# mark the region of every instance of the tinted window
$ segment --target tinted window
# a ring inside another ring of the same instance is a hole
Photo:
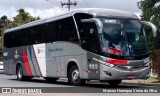
[[[101,18],[103,25],[103,32],[101,39],[102,37],[102,50],[104,54],[107,53],[117,56],[139,56],[148,54],[148,50],[146,41],[144,32],[143,31],[143,27],[138,20],[126,19],[120,19],[116,18],[116,19],[105,18]]]
[[[78,42],[78,38],[77,31],[76,30],[74,21],[72,17],[67,18],[63,19],[58,22],[58,40],[63,41]]]
[[[49,42],[55,42],[57,38],[56,39],[57,35],[56,37],[58,30],[58,22],[56,21],[52,22],[47,23],[47,28],[45,32],[44,37],[46,43]]]
[[[76,30],[74,21],[72,17],[67,17],[69,18],[66,18],[59,20],[47,23],[47,32],[45,34],[45,42],[49,42],[62,41],[78,42],[78,37],[77,32]]]
[[[39,25],[34,27],[29,28],[28,31],[29,32],[25,32],[29,34],[28,36],[31,36],[29,42],[30,40],[31,44],[35,44],[44,43],[44,39],[45,29],[46,27],[44,23],[43,25]],[[27,39],[28,39],[28,38],[27,37]]]
[[[76,30],[74,21],[72,17],[68,17],[60,20],[50,22],[46,24],[42,24],[40,25],[34,26],[27,28],[12,32],[8,33],[5,34],[4,39],[5,41],[4,46],[9,47],[14,47],[30,45],[42,43],[52,42],[59,41],[63,41],[76,42],[77,44],[78,40],[77,30],[76,32]]]
[[[87,24],[89,26],[86,27],[87,39],[87,50],[92,52],[97,53],[99,52],[99,44],[98,39],[97,28],[95,24],[93,23]]]
[[[42,43],[46,42],[44,40],[45,25],[44,24],[42,25],[35,26],[28,28],[22,29],[17,31],[6,33],[4,36],[4,46],[6,47],[10,47],[8,48],[13,47],[24,46],[29,45]]]

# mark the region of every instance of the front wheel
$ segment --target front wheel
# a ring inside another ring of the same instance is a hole
[[[85,83],[85,80],[81,79],[80,78],[80,74],[77,66],[72,66],[70,69],[69,75],[68,79],[69,77],[69,83],[71,83],[73,85],[77,86],[81,85]]]
[[[119,85],[122,81],[123,80],[109,80],[111,81],[106,81],[108,82],[110,86],[115,86]]]

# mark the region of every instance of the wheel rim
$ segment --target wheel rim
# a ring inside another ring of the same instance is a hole
[[[74,70],[72,73],[72,79],[75,83],[76,82],[79,80],[79,71],[78,70]]]
[[[22,77],[22,70],[23,69],[19,68],[18,73],[18,78],[21,79]]]

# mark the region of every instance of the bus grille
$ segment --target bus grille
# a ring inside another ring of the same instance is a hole
[[[116,68],[120,70],[129,71],[134,71],[143,69],[147,67],[148,66],[117,66]]]

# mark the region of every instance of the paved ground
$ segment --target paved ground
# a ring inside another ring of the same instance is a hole
[[[50,83],[46,82],[43,78],[35,78],[30,81],[18,81],[16,78],[16,76],[9,76],[4,74],[0,74],[0,87],[74,87],[76,86],[69,85],[67,79],[60,79],[56,82],[54,83]],[[119,85],[118,88],[130,88],[134,87],[141,88],[149,87],[160,86],[160,84],[144,84],[146,85],[142,84],[143,85],[139,84],[137,84],[135,83],[139,81],[136,80],[126,80],[122,82],[123,83]],[[105,83],[94,81],[90,82],[87,82],[86,85],[85,85],[81,87],[86,87],[101,88],[110,88],[110,87],[107,83],[103,82]]]
[[[63,93],[59,94],[55,93],[50,94],[52,93],[49,93],[45,94],[0,94],[0,96],[160,96],[159,93],[148,94],[140,93],[133,93],[135,94],[128,93],[119,93],[117,94],[113,93],[107,94],[109,93],[103,94],[105,93],[95,93],[97,94],[93,93],[82,93],[76,94],[78,93],[74,94],[76,93]]]
[[[96,82],[94,80],[94,84],[93,82],[87,82],[86,85],[82,86],[74,87],[76,86],[69,85],[66,79],[61,79],[59,80],[55,83],[50,83],[46,82],[43,78],[37,78],[33,79],[30,81],[20,81],[16,80],[16,76],[10,76],[2,74],[0,74],[0,87],[53,87],[51,88],[56,87],[60,87],[64,88],[65,87],[69,88],[71,87],[84,89],[85,91],[85,87],[87,90],[92,90],[92,89],[94,90],[110,88],[154,88],[158,86],[159,88],[160,84],[144,84],[146,85],[133,84],[132,82],[128,81],[124,81],[123,83],[116,87],[112,87],[107,84],[108,83],[104,83]],[[108,93],[104,94],[103,92],[103,94],[99,93],[93,94],[94,91],[89,94],[87,93],[79,94],[81,93],[63,93],[59,94],[61,93],[45,94],[23,94],[25,96],[76,96],[74,95],[79,96],[98,96],[96,95],[105,96],[127,96],[129,95],[125,93],[121,94],[122,93],[114,94]],[[140,95],[138,95],[134,94],[130,96],[160,96],[160,95],[156,93],[157,94],[152,94],[148,95],[150,94],[143,95],[143,94],[138,93],[136,93]],[[22,94],[0,94],[0,96],[21,96]]]

